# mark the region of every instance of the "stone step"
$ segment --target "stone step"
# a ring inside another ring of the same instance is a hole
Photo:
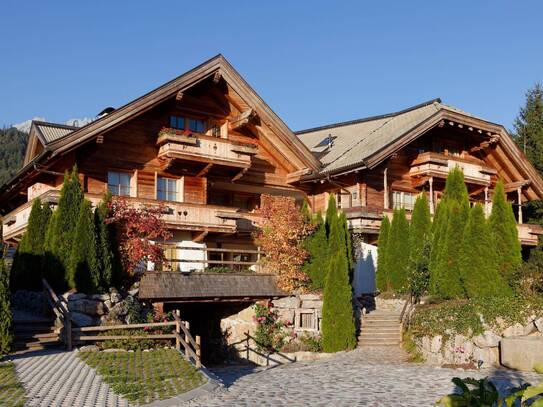
[[[364,340],[358,342],[358,345],[362,347],[372,347],[387,346],[396,347],[400,346],[400,341],[374,341]]]
[[[54,332],[56,328],[55,326],[51,325],[14,325],[14,333],[16,334],[20,332],[20,333],[31,332]]]
[[[377,319],[396,320],[400,321],[400,317],[399,315],[379,314],[378,315],[372,314],[367,314],[360,317],[363,319]]]
[[[398,334],[402,331],[398,328],[378,328],[380,327],[372,328],[368,329],[367,327],[362,327],[360,331],[361,333],[374,334]]]
[[[400,326],[400,324],[398,321],[384,320],[386,321],[366,320],[362,320],[361,322],[361,326],[391,326],[393,327]]]
[[[44,349],[50,347],[54,347],[62,345],[58,338],[45,338],[37,341],[30,342],[22,341],[16,341],[14,344],[14,348],[17,350],[29,349],[34,350]]]
[[[401,337],[399,333],[392,333],[394,334],[388,333],[362,333],[364,332],[360,333],[358,337],[361,339],[377,339],[375,340],[388,339],[390,338],[395,339],[401,339]]]
[[[27,340],[30,339],[53,338],[57,338],[58,340],[59,335],[58,333],[53,331],[45,332],[36,332],[29,331],[21,333],[16,333],[15,335],[15,339],[22,342]]]

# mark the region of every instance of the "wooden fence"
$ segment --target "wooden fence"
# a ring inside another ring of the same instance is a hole
[[[134,339],[175,340],[176,348],[179,352],[183,348],[185,358],[188,362],[192,359],[197,369],[201,367],[201,338],[197,334],[194,338],[190,331],[190,327],[188,321],[182,321],[178,310],[174,312],[174,321],[163,322],[119,325],[107,325],[80,327],[72,327],[71,315],[68,309],[66,300],[62,297],[58,297],[44,278],[42,281],[46,297],[51,307],[61,324],[62,337],[68,350],[72,350],[74,342],[113,340]],[[141,329],[156,329],[165,327],[174,327],[173,333],[168,333],[137,335],[105,335],[91,334],[97,332],[104,332],[114,330]]]

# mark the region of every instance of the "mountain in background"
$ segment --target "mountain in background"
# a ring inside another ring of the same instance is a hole
[[[0,185],[2,185],[10,179],[22,166],[28,138],[28,133],[21,131],[14,127],[8,128],[0,129]]]

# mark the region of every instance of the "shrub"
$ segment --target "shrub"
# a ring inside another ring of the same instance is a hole
[[[325,352],[335,352],[354,348],[355,344],[355,330],[352,305],[352,290],[349,280],[349,273],[347,260],[344,252],[340,250],[331,259],[329,265],[329,269],[324,291],[322,317],[322,347]]]
[[[301,336],[297,337],[284,345],[281,349],[281,352],[289,353],[298,352],[321,352],[322,348],[321,337],[304,332]]]
[[[80,206],[83,201],[83,194],[79,180],[77,169],[74,165],[73,171],[65,173],[63,185],[61,189],[60,196],[57,208],[54,212],[48,225],[45,236],[45,264],[44,275],[55,288],[62,290],[68,286],[68,276],[69,260],[71,253],[75,235],[75,230],[79,214]]]
[[[313,233],[305,238],[303,242],[304,249],[308,252],[309,256],[302,268],[302,270],[311,280],[310,286],[314,289],[323,289],[324,286],[327,268],[328,255],[328,244],[326,234],[326,227],[323,219],[320,213],[319,213],[314,223],[315,225],[315,229]]]
[[[380,231],[378,241],[378,255],[377,262],[378,260],[376,275],[376,282],[377,288],[382,292],[390,290],[390,282],[388,273],[387,254],[387,250],[388,240],[390,232],[390,222],[387,216],[384,216],[381,223]]]
[[[109,207],[112,195],[108,192],[94,211],[94,226],[96,234],[97,249],[96,252],[97,256],[98,270],[100,271],[99,286],[106,288],[116,284],[120,284],[121,273],[120,266],[116,258],[116,253],[114,249],[115,245],[115,232],[113,226],[107,223],[109,215]]]
[[[43,264],[45,232],[52,213],[47,204],[43,205],[39,199],[35,199],[29,216],[27,229],[18,245],[13,261],[11,272],[11,290],[16,290],[25,289],[37,291],[41,290],[42,286],[41,278],[43,277]]]
[[[431,249],[430,242],[431,217],[428,202],[425,195],[423,194],[417,198],[412,215],[411,224],[409,231],[409,251],[408,274],[408,283],[411,294],[417,299],[427,292],[429,281],[429,257]]]
[[[257,350],[261,352],[273,353],[278,351],[284,346],[285,334],[282,330],[284,324],[280,322],[276,311],[272,310],[270,304],[263,305],[261,304],[255,304],[255,317],[257,325],[254,338],[256,343]]]
[[[6,354],[10,351],[13,338],[12,333],[12,314],[10,304],[9,279],[9,272],[4,262],[4,258],[0,258],[0,357]]]
[[[503,182],[501,180],[497,182],[493,198],[492,211],[489,219],[492,233],[495,241],[498,265],[499,271],[503,278],[512,286],[516,286],[518,270],[522,262],[520,242],[518,238],[518,232],[515,218],[511,204],[507,202],[504,190]]]
[[[387,265],[386,268],[390,282],[390,288],[396,292],[406,292],[408,283],[408,273],[407,269],[409,258],[409,226],[404,209],[396,209],[394,212],[387,243],[386,256]]]

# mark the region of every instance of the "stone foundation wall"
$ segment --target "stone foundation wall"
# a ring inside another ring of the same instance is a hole
[[[451,364],[465,364],[472,363],[476,365],[482,363],[483,367],[500,366],[501,362],[500,357],[500,347],[502,339],[516,337],[540,337],[543,342],[543,318],[530,318],[523,324],[518,323],[500,330],[492,329],[488,328],[483,334],[470,338],[460,335],[455,335],[447,339],[440,335],[433,337],[426,336],[415,340],[417,347],[428,364],[436,365]]]
[[[273,301],[273,310],[277,311],[279,315],[279,319],[283,322],[291,324],[295,333],[312,332],[316,333],[320,332],[320,328],[322,316],[322,310],[323,302],[320,295],[314,294],[303,294],[283,298]]]

